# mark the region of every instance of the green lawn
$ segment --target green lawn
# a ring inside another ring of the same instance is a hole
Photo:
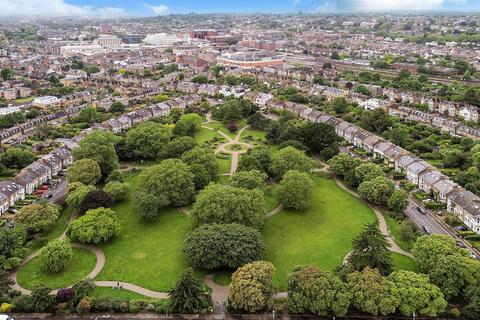
[[[126,201],[114,207],[120,221],[122,229],[119,236],[110,242],[100,246],[104,251],[106,258],[105,266],[95,280],[108,280],[128,282],[156,291],[168,291],[173,287],[176,281],[186,268],[187,264],[182,253],[182,245],[190,226],[189,218],[174,208],[164,209],[157,221],[150,223],[142,223],[139,219],[134,203],[131,198]],[[138,186],[138,176],[132,176],[125,180],[132,186],[133,192]]]
[[[17,279],[18,283],[24,288],[32,290],[38,285],[42,284],[54,289],[64,288],[74,284],[86,277],[93,269],[96,263],[96,259],[95,255],[86,249],[74,248],[73,251],[73,258],[67,267],[61,273],[52,273],[41,269],[40,260],[37,256],[20,269]]]
[[[272,262],[276,268],[274,279],[275,285],[282,291],[286,290],[286,282],[288,274],[292,272],[294,266],[312,263],[324,270],[333,270],[340,265],[344,257],[352,249],[351,242],[354,237],[360,233],[366,223],[376,222],[375,214],[357,198],[339,188],[333,180],[326,179],[316,176],[312,176],[315,184],[313,206],[304,212],[298,212],[291,210],[284,210],[266,221],[262,231],[267,245],[267,250],[265,259]]]
[[[210,142],[212,139],[216,138],[222,141],[225,141],[226,139],[214,131],[204,128],[200,128],[200,130],[196,133],[195,138],[196,141],[198,145],[203,146],[206,142]]]
[[[219,122],[212,122],[205,125],[205,126],[218,130],[224,133],[233,139],[239,131],[232,133],[231,133],[223,123]],[[246,125],[246,121],[244,120],[239,120],[241,121],[237,121],[236,123],[238,130],[239,130],[245,126]]]
[[[234,271],[230,270],[223,270],[219,271],[215,271],[214,278],[213,277],[214,282],[220,285],[226,286],[230,284],[231,282],[231,277]]]
[[[275,185],[267,184],[263,190],[264,192],[264,197],[266,204],[266,213],[270,212],[272,210],[278,206],[280,202],[277,195],[276,191],[277,185]]]
[[[14,103],[19,104],[33,101],[35,98],[34,96],[30,96],[28,97],[22,98],[18,98],[14,100]]]
[[[410,257],[397,253],[392,253],[392,256],[394,267],[393,266],[394,271],[403,270],[413,271],[418,273],[419,271],[420,273],[420,268],[416,260]]]
[[[400,223],[388,214],[384,212],[383,211],[383,215],[385,219],[390,233],[394,239],[395,243],[401,248],[407,251],[410,251],[413,247],[414,242],[412,241],[406,241],[402,240],[399,234],[398,230],[400,226]]]
[[[229,156],[225,159],[221,159],[217,157],[217,162],[219,166],[219,168],[218,173],[221,174],[230,173],[231,167],[231,157]]]
[[[257,130],[250,128],[248,128],[244,130],[242,134],[242,139],[249,140],[245,138],[252,137],[255,141],[260,140],[266,140],[266,133],[265,131]]]

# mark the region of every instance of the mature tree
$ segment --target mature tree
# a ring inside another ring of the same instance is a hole
[[[365,111],[363,112],[360,120],[360,124],[362,128],[368,131],[380,134],[387,130],[392,124],[392,121],[389,115],[384,110],[380,108],[381,109],[376,109],[372,111]]]
[[[16,224],[12,227],[0,227],[0,269],[10,270],[18,266],[22,260],[21,257],[24,256],[26,250],[25,245],[27,237],[27,233],[24,226],[20,224]]]
[[[413,314],[434,317],[444,312],[447,306],[447,303],[444,298],[442,293],[438,287],[430,283],[428,276],[409,271],[395,271],[388,276],[388,280],[392,281],[392,291],[394,295],[399,301],[399,311],[405,316],[412,316]]]
[[[115,151],[115,146],[116,138],[111,132],[97,130],[88,135],[79,142],[79,147],[72,150],[74,160],[89,158],[95,160],[99,165],[103,176],[107,177],[111,172],[119,167],[117,155]]]
[[[101,207],[108,208],[113,206],[114,202],[113,198],[107,193],[103,190],[95,190],[88,193],[83,200],[80,205],[78,209],[80,213],[84,213],[92,209],[96,209]]]
[[[86,123],[91,124],[102,121],[101,120],[101,116],[95,107],[87,107],[79,112],[77,116],[74,119],[75,122],[80,123]]]
[[[328,162],[332,170],[336,175],[341,177],[349,184],[353,186],[357,185],[357,181],[355,175],[355,169],[362,164],[361,160],[350,156],[344,153],[338,155],[331,158]]]
[[[271,162],[269,151],[265,146],[260,148],[253,148],[240,158],[239,164],[238,171],[242,171],[259,170],[268,174]]]
[[[122,201],[125,200],[129,192],[129,185],[126,183],[124,183],[116,181],[113,181],[109,182],[105,185],[103,190],[116,202]]]
[[[448,255],[443,255],[438,258],[433,268],[429,270],[428,274],[432,282],[440,288],[444,294],[446,299],[449,299],[457,297],[464,292],[465,289],[474,286],[478,286],[480,283],[480,262],[477,260],[466,256]]]
[[[85,215],[80,217],[71,224],[68,229],[68,234],[71,239],[79,241],[83,243],[95,243],[106,242],[113,237],[117,236],[120,231],[120,224],[113,209],[99,208],[93,210],[87,211]]]
[[[205,168],[211,180],[215,179],[215,178],[218,173],[218,164],[216,158],[214,154],[211,150],[200,147],[196,147],[186,152],[182,155],[181,160],[188,165],[192,165],[196,164],[201,166]]]
[[[0,74],[3,80],[6,81],[13,79],[15,76],[15,72],[12,68],[6,67],[0,71]]]
[[[135,195],[136,205],[138,209],[140,219],[145,222],[150,222],[155,220],[158,216],[162,207],[156,196],[152,194],[144,192],[137,192]]]
[[[153,195],[156,199],[156,208],[166,207],[172,205],[178,207],[187,205],[191,200],[193,196],[195,188],[194,183],[194,176],[189,167],[183,162],[177,159],[169,159],[163,161],[158,165],[153,166],[145,170],[140,176],[140,183],[139,192]],[[142,202],[138,205],[141,209]]]
[[[96,286],[92,280],[88,278],[79,281],[78,283],[74,284],[72,288],[74,289],[75,295],[74,304],[79,302],[82,299],[88,296],[93,292],[96,287]]]
[[[197,144],[194,138],[187,136],[183,137],[179,137],[175,138],[166,144],[165,148],[164,149],[164,157],[167,158],[176,158],[180,157],[186,152],[190,150],[191,150],[197,146]]]
[[[280,200],[285,207],[294,209],[302,211],[307,209],[311,206],[313,197],[313,189],[314,185],[312,180],[308,174],[294,170],[288,170],[284,175],[279,187],[278,192]]]
[[[399,302],[397,298],[392,291],[392,284],[387,278],[383,277],[377,269],[372,269],[367,267],[360,272],[356,271],[347,275],[346,283],[347,283],[348,290],[352,295],[352,305],[358,310],[375,316],[379,314],[384,316],[395,312]]]
[[[313,161],[303,152],[292,147],[287,147],[277,152],[272,158],[272,162],[271,167],[272,171],[276,176],[281,177],[289,170],[293,170],[310,173],[313,165]]]
[[[264,186],[268,176],[265,173],[258,170],[252,170],[248,171],[239,171],[234,174],[230,179],[230,186],[236,187],[250,189],[260,188]]]
[[[210,293],[206,289],[203,284],[192,276],[193,270],[189,267],[178,281],[173,289],[169,292],[170,308],[172,313],[187,314],[204,313],[208,311],[213,305]]]
[[[265,202],[261,191],[257,189],[249,190],[247,189],[221,185],[216,183],[212,183],[200,192],[194,205],[191,211],[191,215],[192,219],[196,225],[204,224],[223,223],[239,223],[251,227],[260,228],[263,224],[265,212]]]
[[[173,136],[170,128],[160,125],[157,123],[148,121],[139,125],[136,127],[128,131],[126,138],[126,146],[138,157],[146,159],[157,159],[161,157],[164,151],[166,144],[170,141]]]
[[[260,112],[257,111],[256,113],[250,116],[247,120],[247,124],[249,125],[253,128],[259,130],[264,130],[267,128],[271,121],[267,118]]]
[[[73,255],[72,249],[68,241],[56,239],[50,242],[44,247],[40,250],[39,257],[40,261],[43,268],[51,272],[57,273],[63,270],[70,262]]]
[[[473,319],[477,320],[480,313],[480,284],[475,285],[477,286],[473,286],[467,289],[467,291],[464,295],[467,302],[467,303],[462,309],[462,316],[464,316],[469,319]]]
[[[381,176],[368,181],[366,181],[361,183],[358,188],[358,192],[366,199],[374,204],[383,205],[387,204],[395,189],[393,182],[389,179]]]
[[[347,101],[344,97],[336,97],[338,98],[334,98],[328,105],[329,110],[331,110],[338,114],[342,114],[347,112],[348,110],[349,112],[350,107]]]
[[[74,187],[76,188],[70,188],[70,186],[74,184],[74,183],[70,184],[69,185],[69,190],[66,201],[68,205],[78,210],[80,207],[87,194],[96,190],[95,186],[91,185],[84,185],[80,183],[75,183]]]
[[[243,118],[243,114],[242,109],[238,100],[233,99],[235,100],[229,100],[222,104],[216,107],[216,108],[213,112],[213,117],[224,122],[233,122],[239,120]]]
[[[408,201],[408,195],[405,191],[401,190],[395,190],[390,197],[387,203],[389,209],[395,212],[396,213],[403,213],[408,206],[409,202]]]
[[[348,258],[348,263],[352,266],[354,270],[360,271],[367,267],[378,269],[383,275],[390,274],[392,267],[392,259],[388,243],[385,237],[378,228],[378,223],[372,223],[366,225],[363,232],[352,240],[353,250]]]
[[[67,170],[67,180],[69,183],[76,182],[80,182],[86,185],[94,185],[100,180],[101,176],[101,172],[99,164],[94,160],[87,158],[81,159],[74,162],[72,164]]]
[[[208,77],[204,75],[198,75],[196,76],[191,79],[191,82],[200,84],[204,84],[208,83]]]
[[[15,218],[15,221],[24,225],[28,233],[42,232],[51,229],[55,224],[60,214],[58,207],[51,205],[46,204],[44,205],[35,203],[22,207],[19,211]]]
[[[410,242],[416,239],[417,235],[417,228],[415,223],[411,220],[404,220],[400,225],[398,228],[398,233],[401,240],[408,242]]]
[[[174,133],[179,136],[189,136],[193,137],[200,128],[202,123],[202,117],[196,113],[190,113],[186,114],[183,114],[180,118],[175,124]]]
[[[347,313],[350,305],[351,295],[348,291],[345,284],[343,284],[339,278],[331,273],[322,271],[313,265],[297,266],[288,277],[288,303],[290,311],[297,314],[312,313],[316,315],[323,316],[334,314],[341,317]]]
[[[461,249],[457,246],[453,237],[446,235],[431,234],[433,235],[425,235],[418,238],[412,251],[420,266],[422,272],[427,273],[435,267],[440,257],[451,255],[460,257],[467,254],[466,250]]]
[[[42,285],[39,285],[33,290],[30,296],[30,301],[33,311],[38,312],[50,312],[54,311],[56,303],[56,297],[50,293],[53,290],[49,288]]]
[[[75,294],[75,290],[72,288],[65,288],[57,290],[56,299],[58,303],[66,303],[70,301],[74,298]]]
[[[355,175],[356,183],[359,184],[363,182],[368,181],[380,176],[382,177],[385,175],[381,167],[377,164],[369,162],[365,162],[367,163],[362,163],[355,168]]]
[[[225,267],[230,268],[237,268],[247,263],[257,260],[262,257],[266,247],[260,232],[256,229],[239,224],[221,224],[203,225],[191,232],[185,240],[183,250],[191,264],[195,267],[211,270]]]
[[[119,101],[116,101],[111,104],[109,108],[109,112],[116,113],[123,113],[125,111],[126,107],[124,104]]]
[[[26,166],[32,163],[35,159],[35,155],[31,151],[25,150],[18,148],[9,148],[1,155],[0,160],[3,165],[8,168],[13,169],[22,169]]]
[[[12,286],[16,283],[10,277],[9,273],[4,270],[0,269],[0,299],[10,293]]]
[[[256,262],[249,263],[237,269],[232,276],[232,281],[230,287],[230,291],[228,300],[229,306],[236,310],[240,311],[253,313],[271,308],[273,304],[272,296],[274,291],[273,280],[273,275],[275,271],[275,267],[270,262],[262,261],[254,261]]]
[[[322,155],[326,154],[325,150],[330,150],[326,159],[330,159],[334,155],[338,153],[338,142],[340,139],[332,126],[323,123],[310,122],[305,125],[303,131],[303,141],[305,145],[309,148],[310,152],[315,153],[319,153]],[[331,153],[332,147],[335,152]]]

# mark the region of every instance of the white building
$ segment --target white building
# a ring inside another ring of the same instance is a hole
[[[181,42],[182,40],[175,35],[169,35],[165,33],[157,33],[155,34],[149,34],[145,37],[144,42],[150,45],[152,45],[162,47],[169,47]]]

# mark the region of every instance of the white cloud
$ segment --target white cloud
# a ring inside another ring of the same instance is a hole
[[[153,12],[154,13],[158,15],[165,14],[168,10],[169,9],[168,6],[164,5],[156,5],[158,6],[150,5],[146,5],[144,6],[152,10]]]
[[[354,9],[362,11],[403,11],[420,10],[441,9],[443,4],[444,4],[444,0],[357,0],[355,1],[351,1],[354,5]]]
[[[46,17],[61,16],[89,16],[108,17],[125,16],[126,14],[124,10],[120,8],[108,7],[80,6],[70,4],[63,0],[0,0],[0,16],[42,16]]]

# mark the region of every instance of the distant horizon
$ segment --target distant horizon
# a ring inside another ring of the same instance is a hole
[[[127,0],[0,0],[0,17],[30,17],[34,18],[51,17],[90,17],[94,18],[139,17],[153,17],[161,15],[180,14],[288,14],[296,13],[317,14],[406,14],[449,13],[472,14],[480,13],[480,3],[476,0],[405,0],[401,1],[395,0],[266,0],[260,1],[246,0],[233,4],[228,1],[212,0],[197,1],[193,0],[185,0],[181,2],[172,0],[146,0],[142,2]]]

